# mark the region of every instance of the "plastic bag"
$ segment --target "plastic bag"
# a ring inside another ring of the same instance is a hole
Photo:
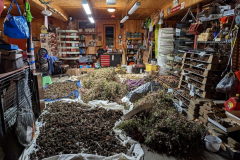
[[[19,112],[17,117],[16,122],[15,132],[18,138],[19,143],[24,146],[26,147],[31,145],[32,140],[35,132],[35,120],[33,111],[30,109],[24,108]]]
[[[226,74],[224,78],[219,82],[216,88],[216,91],[221,93],[225,93],[229,94],[230,93],[235,94],[237,93],[238,85],[238,79],[235,75],[234,73],[230,74]]]
[[[155,84],[155,82],[149,82],[145,84],[130,92],[126,95],[126,98],[128,98],[130,102],[134,103],[135,102],[141,98],[145,95],[150,92],[157,91],[159,88],[158,84]]]
[[[20,9],[16,0],[13,0],[10,6],[6,17],[4,23],[4,34],[9,37],[17,39],[28,39],[30,35],[29,30],[29,26],[28,28],[27,22],[25,18],[22,14]],[[11,16],[10,13],[12,9],[14,2],[16,3],[18,10],[20,14],[20,16]]]

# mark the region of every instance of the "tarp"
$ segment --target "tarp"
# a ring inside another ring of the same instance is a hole
[[[136,160],[143,160],[144,152],[139,143],[139,142],[133,140],[129,137],[127,137],[125,132],[124,132],[115,128],[120,122],[121,124],[121,120],[120,120],[115,123],[115,127],[113,129],[114,133],[115,131],[115,136],[121,141],[122,145],[124,145],[128,143],[132,145],[130,151],[129,149],[127,155],[122,153],[114,155],[115,156],[106,157],[98,155],[94,155],[81,153],[77,154],[67,154],[59,155],[43,159],[46,160],[70,160],[74,158],[85,160]],[[38,122],[37,120],[36,123],[36,130],[34,138],[31,146],[27,147],[19,158],[19,160],[30,160],[29,155],[37,151],[36,146],[37,146],[36,141],[37,138],[40,133],[40,129],[38,129],[46,124],[42,121]],[[93,109],[94,108],[98,107],[107,109],[107,110],[111,109],[116,110],[122,110],[124,114],[124,106],[119,105],[116,103],[108,103],[108,101],[96,100],[88,103],[88,105],[91,105]],[[63,102],[76,102],[76,100],[73,100],[68,99],[64,100],[60,100]],[[47,113],[47,111],[43,111],[42,115]],[[80,100],[78,100],[79,103],[84,103]],[[51,102],[46,102],[49,103],[53,103]]]
[[[79,93],[78,90],[76,90],[74,91],[67,96],[62,98],[56,99],[52,100],[54,99],[43,99],[48,102],[53,101],[57,101],[61,99],[71,97],[69,96],[75,95],[75,99],[77,99],[79,97]],[[81,84],[80,81],[77,81],[76,84],[79,88],[81,88]],[[43,87],[43,91],[44,90],[49,86],[47,85]],[[71,82],[73,81],[68,81]]]

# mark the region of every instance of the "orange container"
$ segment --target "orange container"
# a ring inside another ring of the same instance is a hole
[[[237,77],[240,82],[240,71],[236,71],[235,74]]]

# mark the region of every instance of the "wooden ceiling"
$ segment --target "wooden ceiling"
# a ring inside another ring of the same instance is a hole
[[[92,11],[93,16],[95,20],[100,19],[112,18],[111,17],[112,13],[108,12],[107,9],[111,7],[116,9],[115,13],[114,11],[115,18],[113,19],[117,19],[121,20],[136,2],[141,2],[141,6],[135,11],[133,15],[129,16],[129,19],[135,19],[137,20],[144,19],[152,14],[157,9],[161,9],[161,7],[165,4],[171,2],[172,4],[172,0],[117,0],[117,1],[116,5],[111,5],[113,6],[106,5],[106,0],[88,0],[90,4]],[[88,18],[82,6],[82,0],[53,0],[53,2],[49,6],[56,7],[60,12],[64,12],[64,15],[73,17],[79,19],[84,19]],[[37,6],[35,2],[40,0],[29,0],[29,1],[31,5],[31,10],[33,17],[42,17],[41,12],[44,8],[42,7],[44,6],[39,3]],[[16,6],[14,6],[13,9],[13,15],[17,15],[18,14]],[[5,4],[8,8],[11,2],[11,0],[5,0]],[[23,0],[17,0],[20,4],[22,11],[23,9]],[[5,9],[2,14],[2,16],[5,16],[7,12],[7,9]],[[56,18],[57,18],[56,15],[52,15]],[[51,0],[45,0],[46,2]]]

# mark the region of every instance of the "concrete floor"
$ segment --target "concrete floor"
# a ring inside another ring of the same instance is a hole
[[[231,159],[227,153],[223,152],[219,151],[221,152],[215,154],[215,153],[208,152],[208,151],[203,149],[202,154],[198,155],[197,155],[194,157],[191,158],[194,160],[231,160]],[[161,154],[152,152],[151,151],[147,151],[147,147],[144,145],[142,145],[142,147],[144,151],[144,160],[180,160],[175,157],[169,157],[165,154]]]

